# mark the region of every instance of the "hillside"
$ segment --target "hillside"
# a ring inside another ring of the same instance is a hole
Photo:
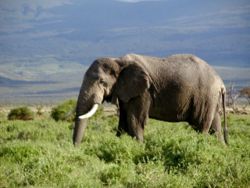
[[[248,0],[227,0],[213,1],[185,0],[180,1],[168,0],[106,0],[102,1],[96,0],[72,0],[50,1],[46,0],[28,1],[11,0],[13,1],[0,1],[0,75],[1,79],[0,86],[0,102],[13,102],[17,100],[23,102],[42,100],[46,102],[77,95],[77,88],[80,87],[83,75],[89,65],[97,58],[106,56],[118,57],[130,53],[136,53],[161,57],[179,53],[189,53],[197,55],[216,68],[226,83],[236,82],[238,86],[249,85],[250,75],[250,55],[249,50],[250,32],[249,28],[250,4]]]
[[[1,74],[9,77],[0,76],[0,104],[21,104],[19,103],[28,104],[32,103],[37,104],[42,103],[46,104],[55,103],[61,100],[68,98],[76,98],[78,94],[82,81],[84,73],[88,67],[75,63],[57,62],[57,64],[49,61],[45,63],[40,63],[30,66],[23,66],[26,64],[19,64],[22,66],[12,65],[0,65],[1,68],[0,73]],[[243,87],[250,86],[250,68],[225,67],[221,66],[214,66],[215,70],[222,76],[226,85],[229,86],[233,84],[236,89],[239,90]],[[15,69],[15,72],[11,72],[12,69]]]

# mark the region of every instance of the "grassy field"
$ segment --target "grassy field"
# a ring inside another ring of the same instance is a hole
[[[67,122],[56,122],[46,116],[38,117],[32,121],[8,121],[2,113],[0,117],[0,187],[106,187],[186,187],[250,187],[250,117],[245,115],[228,115],[230,141],[230,146],[226,147],[219,143],[214,136],[207,136],[197,133],[184,123],[171,123],[149,120],[145,133],[145,143],[139,143],[126,135],[118,139],[115,135],[118,118],[114,116],[105,117],[99,112],[89,123],[84,140],[80,147],[74,148],[71,141],[72,131],[72,124]]]

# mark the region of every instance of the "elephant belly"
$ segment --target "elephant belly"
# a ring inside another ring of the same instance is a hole
[[[151,105],[149,112],[149,117],[152,118],[159,120],[172,122],[187,121],[188,121],[190,114],[191,111],[190,100],[188,100],[182,97],[179,96],[181,95],[171,96],[165,95],[156,98]]]
[[[172,110],[172,111],[168,109],[164,111],[160,110],[162,109],[155,108],[151,108],[149,113],[149,117],[155,119],[164,121],[173,122],[183,121],[183,118],[178,117],[178,115],[176,111],[177,110]]]

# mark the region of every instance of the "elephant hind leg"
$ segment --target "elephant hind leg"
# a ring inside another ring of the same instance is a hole
[[[214,119],[215,115],[215,109],[217,108],[212,105],[211,104],[208,108],[208,109],[205,115],[204,116],[202,123],[201,122],[202,133],[208,134]]]
[[[216,112],[212,123],[212,127],[211,127],[213,131],[214,131],[216,135],[218,140],[225,144],[224,139],[222,132],[221,123],[221,118],[219,112]]]

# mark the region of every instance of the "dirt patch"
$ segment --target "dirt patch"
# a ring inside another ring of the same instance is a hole
[[[237,114],[246,115],[250,114],[250,106],[238,106],[234,107],[227,107],[226,110],[227,113]]]

